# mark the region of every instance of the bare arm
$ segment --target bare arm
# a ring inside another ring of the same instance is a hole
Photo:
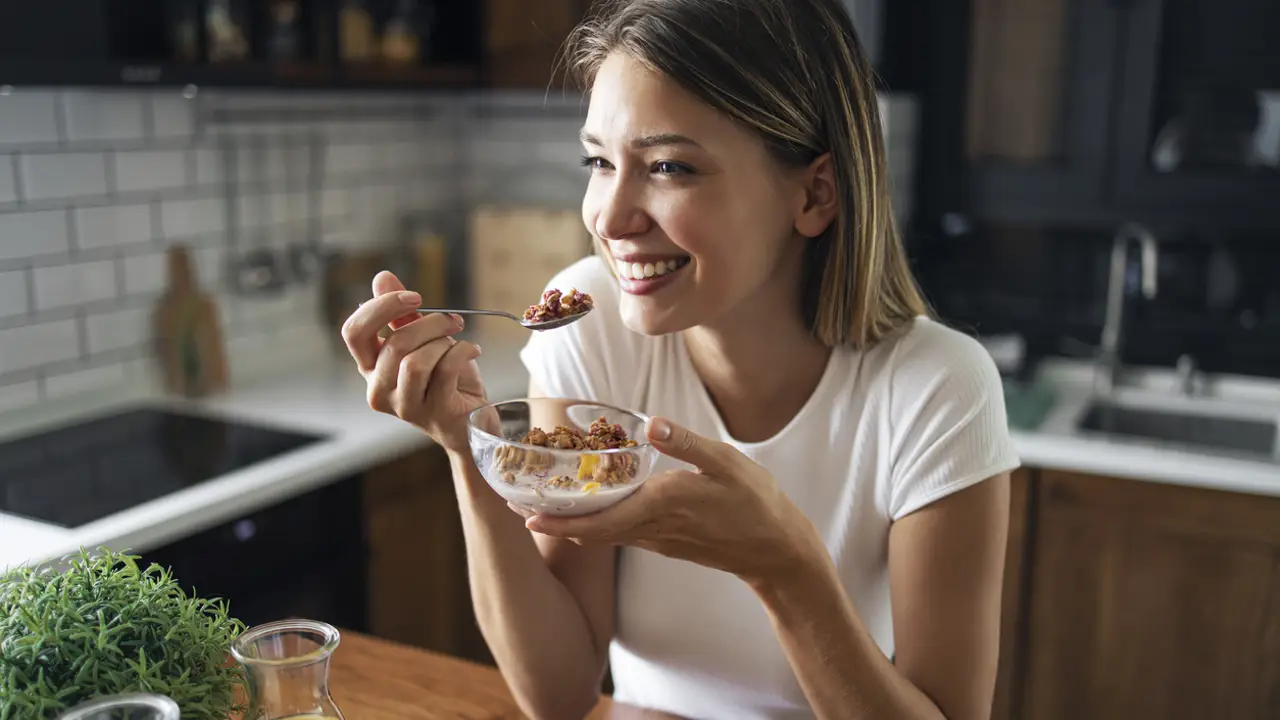
[[[757,588],[796,675],[818,717],[826,719],[896,718],[926,720],[984,720],[990,716],[997,661],[1001,587],[1008,520],[1009,475],[1004,473],[942,499],[896,522],[890,531],[889,562],[896,661],[891,665],[868,633],[844,591],[821,544],[810,549],[791,575]]]
[[[485,482],[471,456],[451,455],[465,538],[474,608],[484,636],[522,710],[532,718],[583,718],[597,702],[614,621],[615,551],[611,546],[583,547],[566,540],[529,533],[520,517]],[[530,397],[543,393],[531,382]],[[534,421],[547,426],[555,419]]]

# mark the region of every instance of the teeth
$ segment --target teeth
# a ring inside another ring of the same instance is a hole
[[[677,259],[672,259],[645,263],[620,261],[616,263],[617,273],[623,278],[637,280],[665,275],[678,269],[681,262]]]

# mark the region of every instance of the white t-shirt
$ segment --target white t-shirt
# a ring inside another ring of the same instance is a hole
[[[911,329],[864,352],[836,349],[815,391],[797,415],[774,437],[759,443],[736,443],[729,434],[688,357],[681,333],[652,337],[631,332],[619,318],[619,287],[603,263],[593,255],[563,270],[546,287],[577,288],[592,295],[597,308],[583,320],[554,332],[532,333],[520,356],[535,382],[550,396],[589,399],[667,417],[707,437],[728,442],[769,470],[787,496],[818,528],[859,616],[887,657],[894,652],[887,559],[890,523],[936,500],[1020,464],[1008,433],[1000,379],[992,359],[976,340],[923,317]],[[617,626],[609,654],[616,699],[696,719],[731,720],[813,718],[813,714],[757,597],[733,575],[632,548],[623,548],[618,569]],[[655,471],[678,466],[677,461],[662,457]]]

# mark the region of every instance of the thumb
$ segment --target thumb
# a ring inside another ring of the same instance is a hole
[[[377,297],[391,293],[406,290],[405,286],[394,273],[385,270],[378,273],[374,278],[372,284],[373,297]],[[416,311],[395,319],[389,324],[394,330],[404,326],[418,318]]]
[[[666,419],[658,417],[650,420],[646,427],[646,435],[650,443],[663,454],[691,464],[705,471],[726,472],[734,469],[736,465],[737,451],[727,444],[704,437]]]

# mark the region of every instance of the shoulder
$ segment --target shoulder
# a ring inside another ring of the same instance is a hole
[[[1002,382],[996,365],[989,353],[976,338],[928,318],[918,317],[912,324],[874,348],[868,355],[875,356],[878,373],[889,398],[889,408],[896,416],[915,415],[927,407],[971,408],[993,402],[1003,403]]]

